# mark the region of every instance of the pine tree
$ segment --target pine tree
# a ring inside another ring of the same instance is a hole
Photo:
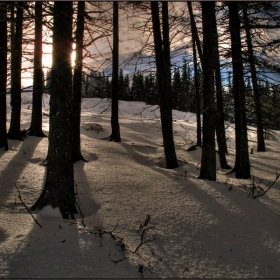
[[[72,145],[72,158],[74,162],[81,160],[85,161],[84,157],[82,156],[81,149],[80,129],[81,111],[82,82],[82,72],[83,64],[82,66],[83,58],[83,48],[84,22],[85,6],[85,2],[79,0],[78,4],[77,19],[75,35],[76,43],[76,54],[74,71],[73,82],[73,88],[71,108],[72,122],[72,130],[73,134]]]
[[[71,64],[72,46],[72,17],[73,13],[72,2],[55,1],[54,4],[53,36],[52,71],[51,79],[50,114],[49,145],[47,159],[47,167],[45,183],[42,193],[36,202],[31,208],[32,211],[39,210],[50,204],[53,208],[58,207],[64,219],[74,218],[74,216],[77,212],[75,204],[74,179],[74,174],[72,154],[72,139],[71,108],[72,84],[72,68]]]
[[[182,95],[183,95],[182,89],[180,72],[178,68],[175,68],[173,77],[172,88],[172,95],[173,101],[172,99],[173,109],[177,109],[183,111],[185,110],[185,101]]]
[[[119,68],[119,11],[118,2],[113,2],[113,49],[112,53],[113,59],[113,64],[112,69],[113,67],[112,76],[112,91],[111,120],[111,124],[112,132],[109,138],[110,141],[121,142],[120,129],[119,123],[118,116],[119,88],[118,78]]]
[[[252,80],[254,97],[254,104],[256,117],[257,133],[257,151],[266,151],[265,147],[264,136],[262,120],[262,112],[260,99],[258,86],[256,69],[254,52],[252,43],[250,30],[250,26],[246,3],[243,3],[243,15],[245,26],[246,37],[248,52],[248,59],[249,61]]]
[[[158,2],[156,1],[151,1],[152,22],[153,28],[154,46],[156,58],[157,76],[157,85],[160,104],[161,121],[162,129],[163,141],[166,163],[166,168],[174,168],[178,167],[178,163],[175,148],[173,134],[172,111],[171,81],[170,53],[169,29],[168,14],[168,2],[162,2],[162,36],[161,33]]]
[[[6,104],[6,94],[7,72],[7,3],[1,1],[0,6],[0,39],[1,37],[0,44],[0,149],[3,148],[8,151],[7,130],[6,123],[7,119]]]
[[[240,22],[238,10],[239,2],[234,2],[228,1],[229,13],[229,21],[231,37],[232,60],[233,68],[233,88],[234,98],[235,120],[235,130],[236,152],[235,167],[234,165],[233,171],[236,172],[236,178],[245,179],[250,178],[250,165],[248,149],[247,127],[247,123],[245,101],[245,94],[244,81],[242,59],[242,52],[240,32]]]
[[[203,59],[204,63],[203,68],[203,140],[202,151],[201,166],[199,178],[214,181],[216,180],[216,162],[215,139],[215,119],[216,111],[215,113],[214,90],[214,76],[215,64],[213,55],[214,49],[214,29],[213,18],[215,11],[215,2],[212,1],[206,2],[201,2],[202,8],[203,34]]]
[[[12,39],[11,45],[12,43],[11,62],[11,116],[10,127],[8,133],[8,139],[20,140],[21,141],[23,140],[20,128],[21,110],[21,79],[22,59],[21,61],[22,55],[22,42],[23,32],[22,28],[23,24],[23,8],[24,2],[16,2],[16,27],[15,36],[11,35]]]
[[[191,88],[190,81],[190,69],[187,65],[186,61],[184,61],[182,68],[182,77],[181,81],[182,85],[182,92],[184,93],[185,97],[185,102],[186,106],[185,108],[186,112],[190,112],[190,92]]]
[[[128,74],[126,74],[124,78],[124,85],[123,92],[124,100],[128,101],[129,99],[130,101],[130,83]]]
[[[125,97],[124,93],[125,83],[123,74],[123,70],[121,68],[119,71],[118,81],[119,87],[119,98],[120,100],[124,100],[124,95]]]
[[[42,105],[43,83],[42,54],[42,18],[42,2],[36,0],[35,5],[35,32],[34,55],[34,71],[33,86],[32,109],[31,123],[30,127],[27,132],[29,136],[30,135],[40,137],[46,137],[42,130]]]

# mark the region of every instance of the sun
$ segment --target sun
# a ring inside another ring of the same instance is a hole
[[[51,42],[47,42],[49,43],[43,44],[43,48],[42,65],[44,71],[45,71],[50,68],[51,68],[52,64],[52,46]],[[76,53],[75,50],[75,44],[73,44],[73,51],[71,57],[72,68],[75,64]]]

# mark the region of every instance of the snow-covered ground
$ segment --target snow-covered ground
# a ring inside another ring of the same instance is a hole
[[[200,148],[191,152],[185,151],[196,142],[196,119],[194,114],[173,111],[174,133],[177,155],[180,161],[180,167],[172,170],[165,170],[159,118],[159,111],[156,106],[149,106],[144,103],[120,101],[120,122],[122,143],[109,142],[101,139],[110,134],[110,115],[109,100],[93,99],[84,99],[81,128],[82,152],[88,162],[75,163],[75,181],[77,185],[77,200],[84,216],[78,216],[74,221],[63,220],[58,211],[49,207],[34,215],[43,228],[36,224],[19,199],[16,184],[26,205],[30,207],[37,199],[43,186],[46,167],[39,165],[46,158],[48,142],[47,138],[27,137],[24,142],[9,141],[9,152],[0,151],[0,277],[17,278],[33,278],[37,277],[54,278],[154,278],[194,278],[198,277],[219,278],[267,278],[280,277],[280,186],[278,182],[263,196],[257,199],[248,196],[245,190],[239,187],[243,184],[251,184],[253,180],[236,180],[234,174],[226,175],[226,170],[221,170],[217,162],[217,182],[198,179],[201,153]],[[251,168],[255,183],[258,184],[263,178],[262,187],[275,180],[280,158],[280,145],[278,141],[266,140],[267,152],[256,153],[256,142],[250,142],[250,149],[254,146],[254,154],[250,154]],[[29,128],[31,113],[31,93],[24,93],[22,97],[22,128]],[[234,165],[234,128],[228,128],[229,164]],[[134,252],[140,243],[143,230],[138,228],[145,223],[148,214],[150,219],[143,235],[143,244]],[[48,134],[48,117],[43,116],[43,130]],[[44,96],[44,112],[48,113],[48,96]],[[255,134],[250,131],[250,140],[255,141]],[[96,130],[96,123],[102,127],[103,131]],[[99,231],[104,233],[98,237]]]

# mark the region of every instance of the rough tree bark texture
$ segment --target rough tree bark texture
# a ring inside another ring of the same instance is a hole
[[[120,129],[118,117],[118,99],[119,87],[118,83],[119,61],[119,25],[118,6],[118,2],[113,2],[113,49],[112,53],[113,59],[112,82],[112,91],[111,124],[112,132],[109,139],[110,141],[121,142],[120,131]]]
[[[246,37],[248,52],[248,58],[250,66],[251,74],[253,89],[254,99],[255,111],[257,123],[257,151],[266,151],[264,138],[264,134],[262,116],[260,97],[259,89],[257,79],[257,73],[255,64],[255,60],[253,48],[252,40],[251,40],[250,25],[248,17],[246,3],[242,3],[243,7],[243,15],[245,26]]]
[[[72,2],[55,1],[54,6],[53,37],[53,49],[51,82],[50,113],[49,145],[47,159],[47,171],[45,183],[42,193],[36,203],[32,206],[31,210],[41,209],[49,204],[54,208],[58,207],[64,218],[74,218],[74,214],[77,213],[75,205],[74,182],[74,174],[72,156],[72,130],[71,118],[72,74],[71,64],[72,46],[72,15],[73,13]]]
[[[224,113],[223,96],[222,83],[220,67],[219,51],[218,36],[217,26],[216,21],[216,17],[215,12],[213,16],[214,34],[214,50],[215,70],[215,74],[216,96],[217,103],[216,126],[216,133],[218,146],[218,150],[221,168],[224,169],[231,169],[231,167],[227,164],[226,155],[228,152],[227,150],[226,137],[224,119]]]
[[[201,2],[202,8],[203,34],[203,59],[204,63],[203,70],[203,137],[202,153],[200,174],[199,178],[204,179],[215,181],[216,179],[216,162],[215,139],[215,113],[216,115],[214,96],[214,70],[215,68],[213,52],[214,52],[214,41],[213,37],[214,33],[213,16],[215,12],[215,2],[212,1],[206,2]]]
[[[7,71],[7,3],[0,3],[0,148],[5,148],[3,149],[8,150],[7,131],[6,123],[7,119],[6,104],[6,93]]]
[[[42,104],[43,82],[42,57],[42,2],[36,0],[35,5],[35,32],[34,55],[34,67],[33,88],[32,111],[31,124],[28,130],[27,134],[39,137],[46,137],[42,130]]]
[[[8,139],[20,140],[22,141],[23,139],[21,135],[20,125],[21,113],[21,76],[22,60],[21,62],[22,54],[22,35],[23,13],[23,2],[17,2],[16,7],[16,22],[15,26],[16,26],[15,36],[12,40],[11,65],[11,116],[10,127],[8,133]]]
[[[240,21],[238,13],[238,7],[239,3],[234,1],[228,1],[229,13],[229,21],[231,37],[232,60],[233,68],[233,88],[234,96],[235,118],[235,132],[236,150],[236,154],[235,165],[232,172],[236,172],[236,178],[245,179],[250,178],[250,165],[248,147],[247,128],[247,124],[245,102],[245,93],[243,72],[242,57],[241,47],[240,30]]]
[[[170,64],[170,47],[169,38],[168,15],[168,7],[167,2],[162,2],[162,13],[163,35],[163,39],[162,41],[160,26],[159,12],[158,1],[153,1],[155,2],[151,2],[151,6],[153,29],[154,43],[156,58],[157,76],[158,96],[159,94],[160,107],[162,130],[164,150],[165,154],[166,162],[166,168],[174,168],[178,167],[178,163],[174,143],[173,134],[172,111],[171,81]]]
[[[72,105],[71,103],[72,109],[72,129],[73,133],[72,152],[73,162],[77,162],[77,161],[81,160],[85,161],[84,157],[82,156],[81,149],[80,126],[81,114],[81,106],[82,86],[83,52],[83,45],[84,25],[85,1],[78,1],[78,8],[76,30],[76,53],[74,73],[73,82],[73,88]]]

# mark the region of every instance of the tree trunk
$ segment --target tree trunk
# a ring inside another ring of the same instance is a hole
[[[8,139],[23,140],[21,133],[20,127],[21,111],[21,71],[22,63],[21,59],[22,55],[22,35],[23,13],[23,2],[17,2],[16,7],[16,30],[14,39],[12,38],[11,66],[11,116],[10,127],[8,133]]]
[[[240,22],[238,12],[238,2],[232,1],[228,1],[229,13],[229,21],[231,37],[232,60],[233,68],[233,86],[234,98],[235,120],[235,130],[236,150],[236,154],[235,165],[232,172],[236,172],[236,178],[245,179],[250,178],[250,166],[248,146],[247,129],[247,124],[245,102],[245,93],[243,72],[242,57],[241,47],[240,30]]]
[[[3,148],[8,151],[7,130],[6,123],[7,119],[6,104],[6,94],[7,72],[7,3],[0,3],[0,149]]]
[[[168,2],[162,2],[162,13],[163,35],[163,39],[162,41],[160,26],[159,14],[158,1],[152,1],[151,6],[153,29],[154,43],[156,59],[157,75],[157,82],[160,105],[161,120],[162,128],[163,142],[166,161],[166,168],[174,168],[178,167],[178,163],[174,143],[173,134],[172,111],[171,81],[170,62],[170,49],[169,36],[168,13]]]
[[[42,130],[42,104],[43,82],[42,57],[42,2],[36,0],[35,5],[35,33],[34,56],[34,67],[33,88],[32,111],[31,124],[28,130],[27,134],[39,137],[46,137]]]
[[[72,105],[71,103],[72,109],[72,129],[73,133],[72,152],[73,162],[77,162],[77,161],[81,160],[85,161],[84,157],[82,156],[81,149],[80,126],[81,114],[81,104],[82,86],[83,52],[83,45],[84,25],[85,1],[78,1],[77,23],[76,28],[76,53],[74,73],[73,82],[73,88]]]
[[[202,179],[207,179],[212,181],[216,181],[216,161],[215,138],[215,116],[216,114],[214,96],[214,75],[215,65],[213,53],[214,51],[214,31],[213,18],[215,11],[215,2],[212,1],[206,2],[201,2],[202,10],[203,41],[203,59],[204,63],[203,70],[203,123],[202,127],[203,139],[202,149],[201,166],[199,178]]]
[[[203,53],[201,47],[200,40],[198,34],[194,17],[192,7],[192,3],[191,1],[187,1],[188,9],[191,21],[192,38],[195,40],[197,47],[200,60],[202,67],[203,70]]]
[[[111,120],[111,124],[112,132],[110,136],[110,141],[121,142],[120,131],[120,129],[118,117],[118,101],[119,88],[118,83],[119,61],[119,30],[118,7],[118,2],[113,1],[113,49],[112,54],[113,58],[112,81],[112,95]]]
[[[245,26],[246,38],[248,50],[248,58],[250,66],[253,89],[254,97],[255,111],[257,123],[257,151],[266,151],[265,146],[264,135],[262,117],[262,113],[261,106],[259,89],[257,79],[257,75],[256,71],[254,53],[253,48],[250,31],[250,26],[247,13],[246,3],[243,3],[243,14]]]
[[[50,205],[54,208],[58,207],[62,214],[63,218],[74,218],[74,214],[77,213],[75,205],[74,182],[74,175],[72,155],[72,130],[71,118],[72,74],[71,64],[72,46],[72,19],[73,13],[72,2],[55,1],[54,6],[53,39],[53,49],[51,82],[50,113],[49,145],[47,159],[47,171],[45,183],[42,193],[37,201],[31,208],[31,210],[39,210],[48,205]]]
[[[228,153],[226,141],[226,137],[224,121],[224,110],[223,101],[222,82],[220,68],[219,50],[218,39],[218,34],[216,21],[216,17],[215,12],[213,16],[214,36],[213,35],[214,43],[214,48],[215,70],[215,74],[216,96],[217,103],[216,126],[216,132],[218,147],[218,152],[220,161],[220,165],[222,169],[231,169],[231,167],[227,164],[226,155]]]
[[[192,10],[192,3],[188,1],[188,5],[189,13],[191,18],[191,22],[192,42],[193,53],[194,65],[194,77],[195,83],[196,101],[196,105],[197,125],[197,141],[196,145],[200,146],[202,145],[201,138],[201,107],[199,89],[197,62],[196,45],[200,44],[199,40],[200,39],[196,40],[196,35],[198,38],[196,27]],[[203,59],[202,54],[202,50],[200,50],[201,52],[201,63]]]

